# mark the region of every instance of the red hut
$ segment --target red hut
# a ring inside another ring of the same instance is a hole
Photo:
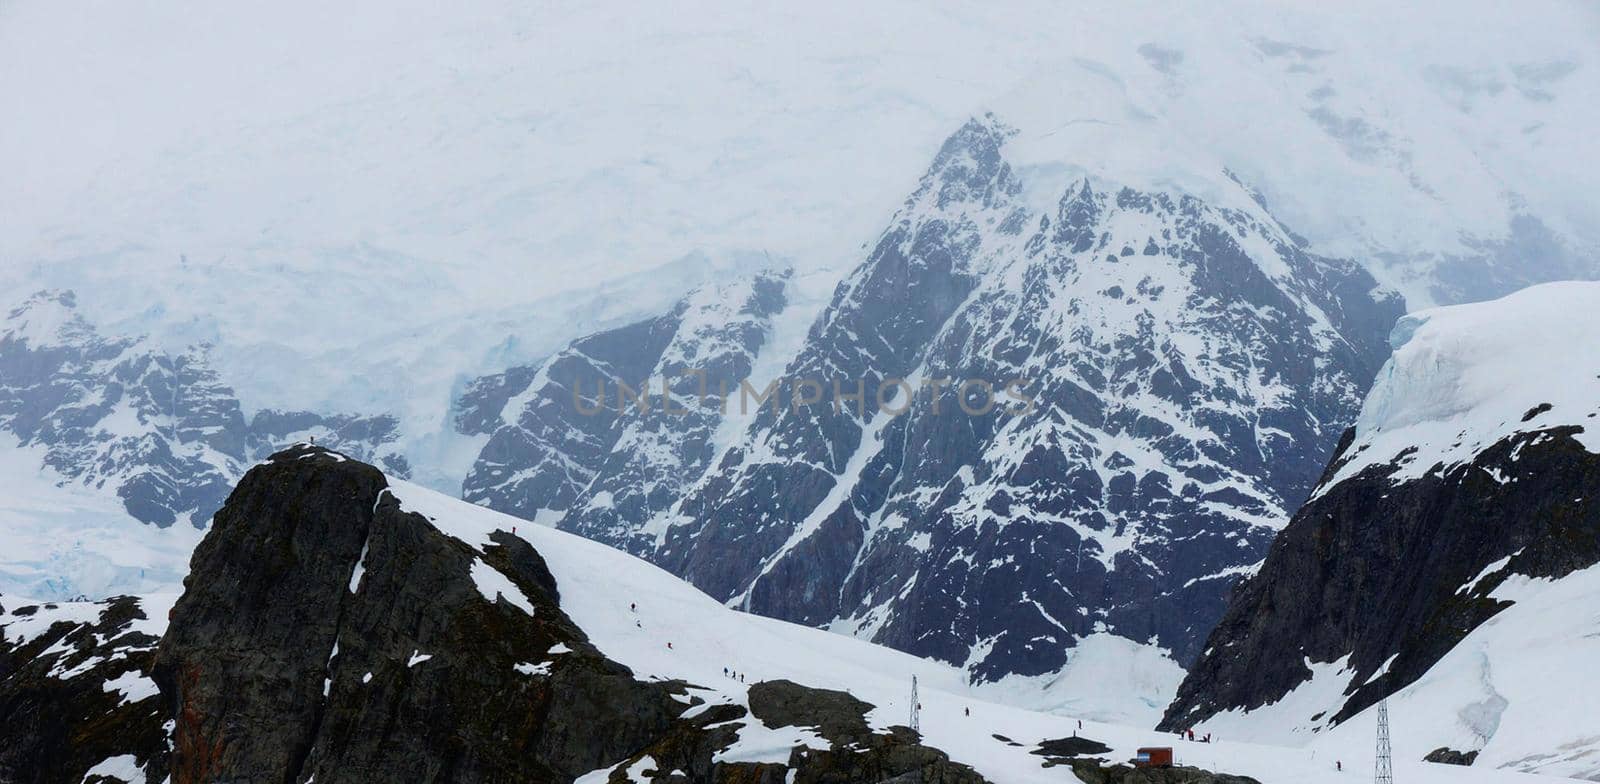
[[[1169,747],[1147,747],[1138,749],[1134,762],[1135,767],[1144,768],[1171,768],[1173,764],[1173,749]]]

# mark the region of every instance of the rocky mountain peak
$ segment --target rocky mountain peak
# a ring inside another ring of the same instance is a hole
[[[692,417],[635,424],[573,415],[574,374],[644,378],[677,315],[577,341],[536,373],[520,398],[509,384],[485,383],[520,421],[496,429],[465,489],[468,499],[623,546],[685,577],[714,596],[752,611],[844,631],[967,667],[981,681],[1058,671],[1080,639],[1108,632],[1152,646],[1177,663],[1192,660],[1235,578],[1252,570],[1293,508],[1311,489],[1342,426],[1354,420],[1364,388],[1387,352],[1383,337],[1403,307],[1354,262],[1308,254],[1237,179],[1222,178],[1236,193],[1219,205],[1180,190],[1142,189],[1010,160],[1020,134],[994,114],[970,120],[949,137],[875,245],[840,284],[781,373],[778,405],[763,406],[721,445],[705,441]],[[696,458],[670,460],[671,483],[655,481],[639,466],[666,452],[659,444],[697,444]],[[966,395],[987,387],[1000,404],[967,411]],[[621,345],[652,348],[642,359],[609,350]],[[791,405],[817,388],[824,392],[818,404]]]

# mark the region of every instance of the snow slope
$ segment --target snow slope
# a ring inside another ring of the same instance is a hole
[[[1078,716],[1099,722],[1137,727],[1155,726],[1173,697],[1185,673],[1165,649],[1106,632],[1094,632],[1077,640],[1060,671],[1040,676],[1009,675],[993,682],[974,684],[974,692],[983,699],[1058,715]]]
[[[1591,664],[1600,657],[1600,565],[1552,581],[1514,576],[1488,595],[1516,603],[1474,630],[1418,680],[1389,698],[1397,760],[1405,753],[1415,758],[1440,747],[1480,751],[1475,768],[1499,768],[1591,780],[1600,779],[1600,730],[1593,698],[1595,679]],[[1338,750],[1348,761],[1371,741],[1376,709],[1371,709],[1329,730],[1319,719],[1338,703],[1355,675],[1337,664],[1312,664],[1314,677],[1276,703],[1248,712],[1232,711],[1203,722],[1197,731],[1302,747],[1325,756]]]
[[[1397,466],[1389,479],[1397,483],[1467,461],[1513,433],[1545,429],[1565,423],[1584,427],[1574,437],[1592,452],[1600,453],[1600,427],[1595,421],[1600,405],[1600,282],[1561,282],[1532,287],[1494,301],[1438,308],[1413,313],[1400,321],[1391,336],[1394,356],[1385,364],[1363,406],[1348,459],[1322,485],[1326,489],[1373,466]]]
[[[680,678],[704,687],[709,702],[743,702],[747,683],[784,677],[814,687],[844,689],[878,707],[869,717],[876,728],[906,722],[911,675],[918,676],[922,706],[921,723],[926,742],[975,767],[993,781],[1014,784],[1063,781],[1061,770],[1044,768],[1028,750],[1041,739],[1069,736],[1078,729],[1077,718],[1010,707],[969,691],[959,670],[847,637],[732,610],[658,568],[603,545],[465,503],[409,483],[394,482],[391,489],[405,509],[426,515],[443,531],[475,546],[484,546],[491,531],[515,529],[543,555],[557,581],[563,608],[607,656],[630,666],[639,677]],[[1180,743],[1164,733],[1085,720],[1080,734],[1111,744],[1114,758],[1128,758],[1140,745],[1177,745],[1181,762],[1253,776],[1268,784],[1298,782],[1317,784],[1350,780],[1333,770],[1333,759],[1341,759],[1357,773],[1370,763],[1367,738],[1341,735],[1313,748],[1278,747],[1223,741],[1211,744]],[[1423,752],[1408,735],[1397,736],[1396,774],[1411,782],[1539,781],[1516,773],[1435,765],[1418,762]],[[725,758],[760,760],[806,735],[803,731],[765,729],[754,720]],[[724,666],[746,675],[745,684],[725,678]],[[995,733],[1022,744],[1016,747],[992,738]]]

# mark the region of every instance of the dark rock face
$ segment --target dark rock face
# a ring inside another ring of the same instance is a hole
[[[1289,512],[1306,496],[1386,353],[1385,334],[1403,308],[1354,263],[1311,255],[1265,212],[1214,206],[1190,197],[1073,183],[1047,208],[1032,200],[1004,153],[1011,130],[989,116],[954,133],[867,259],[841,285],[785,371],[778,406],[763,407],[727,450],[713,456],[698,424],[686,431],[573,414],[572,380],[606,370],[632,384],[664,364],[655,357],[674,339],[660,320],[583,340],[545,365],[545,382],[529,382],[517,425],[497,429],[465,489],[467,499],[624,547],[665,567],[709,593],[758,613],[850,632],[920,655],[969,665],[978,679],[1056,671],[1080,637],[1102,630],[1165,647],[1182,664],[1197,657],[1236,577],[1260,561]],[[509,376],[483,381],[475,398],[492,407],[518,385]],[[961,389],[966,380],[992,385],[996,405],[986,407],[981,385]],[[734,380],[749,364],[735,360],[726,375]],[[819,392],[820,403],[792,405]]]
[[[0,596],[0,781],[9,784],[74,784],[113,780],[89,775],[106,761],[126,757],[159,782],[164,775],[167,748],[166,711],[149,676],[158,637],[140,628],[148,618],[139,598],[121,597],[98,603],[19,605]]]
[[[1261,784],[1257,780],[1247,777],[1216,773],[1188,767],[1158,768],[1137,768],[1126,765],[1103,766],[1092,761],[1076,760],[1071,763],[1072,772],[1085,784]]]
[[[175,730],[174,781],[201,781],[253,775],[264,781],[294,780],[313,743],[332,646],[339,631],[341,600],[371,528],[378,494],[387,484],[379,471],[358,463],[336,460],[332,453],[304,450],[274,455],[272,464],[248,474],[215,519],[212,533],[197,548],[158,661],[157,676],[179,720]]]
[[[396,421],[390,417],[325,416],[303,412],[263,411],[246,421],[235,393],[210,366],[208,346],[197,346],[182,354],[168,353],[137,338],[105,338],[78,313],[72,292],[39,292],[11,311],[0,329],[0,429],[13,434],[23,446],[45,447],[44,466],[77,483],[114,487],[132,518],[163,527],[182,522],[203,528],[248,466],[288,443],[319,434],[329,446],[383,462],[386,468],[403,476],[408,466],[394,451]]]
[[[553,781],[566,781],[625,756],[666,730],[680,707],[670,695],[682,687],[637,682],[627,669],[602,657],[561,611],[553,580],[537,553],[522,540],[501,536],[481,551],[441,533],[419,515],[402,512],[378,470],[323,450],[300,448],[278,454],[244,479],[197,553],[157,660],[155,675],[175,715],[172,781]],[[489,602],[473,581],[476,569],[490,569],[510,582],[534,611],[532,615],[502,594]]]
[[[787,680],[758,682],[749,689],[748,696],[751,714],[770,727],[804,726],[817,728],[824,737],[844,739],[856,738],[870,734],[865,717],[873,706],[845,692],[808,688]]]
[[[1060,763],[1078,757],[1100,756],[1111,752],[1111,748],[1095,740],[1075,736],[1067,738],[1049,739],[1041,742],[1033,752],[1053,762]]]
[[[1446,747],[1442,747],[1432,751],[1424,757],[1425,761],[1441,764],[1446,764],[1462,766],[1471,766],[1478,756],[1479,751],[1461,752]]]
[[[1488,595],[1510,575],[1556,578],[1600,562],[1600,505],[1593,500],[1600,485],[1600,459],[1571,437],[1582,428],[1566,425],[1515,434],[1458,466],[1437,466],[1424,477],[1396,484],[1388,479],[1394,468],[1378,465],[1324,490],[1303,507],[1276,542],[1258,575],[1243,583],[1166,714],[1162,727],[1189,726],[1221,711],[1253,708],[1275,701],[1309,677],[1304,661],[1331,662],[1348,655],[1353,684],[1338,704],[1330,705],[1325,722],[1338,723],[1416,680],[1472,630],[1510,605]],[[1341,445],[1341,456],[1352,441],[1348,433]]]

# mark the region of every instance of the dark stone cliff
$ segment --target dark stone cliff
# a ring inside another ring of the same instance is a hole
[[[1510,605],[1489,596],[1509,575],[1557,578],[1600,561],[1600,459],[1571,437],[1582,427],[1565,425],[1515,434],[1459,465],[1437,466],[1421,478],[1395,484],[1389,467],[1372,467],[1325,490],[1302,508],[1274,544],[1259,573],[1238,588],[1227,611],[1164,717],[1163,729],[1190,726],[1224,710],[1256,708],[1279,699],[1312,675],[1303,662],[1332,662],[1348,655],[1353,684],[1338,703],[1328,706],[1326,722],[1342,721],[1419,678],[1472,630]],[[1353,433],[1347,433],[1329,471],[1330,477],[1350,447]]]
[[[148,675],[159,638],[144,629],[153,610],[134,597],[119,597],[95,604],[23,604],[0,596],[0,782],[7,784],[40,784],[60,782],[99,784],[110,780],[89,773],[106,760],[127,756],[143,767],[148,781],[162,781],[166,754],[165,709]]]

